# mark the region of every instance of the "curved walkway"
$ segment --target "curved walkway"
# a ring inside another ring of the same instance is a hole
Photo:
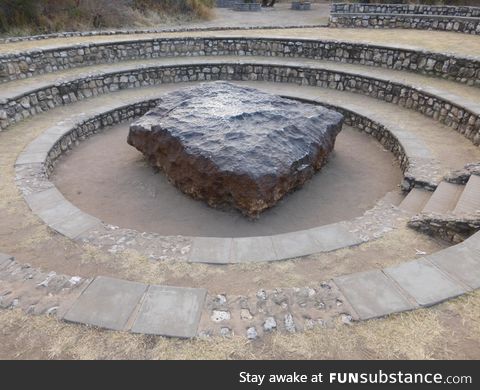
[[[470,37],[466,40],[464,36],[446,32],[432,31],[417,31],[403,30],[401,34],[394,30],[376,30],[348,28],[339,30],[335,28],[296,28],[291,29],[282,29],[250,30],[241,32],[228,30],[221,30],[214,32],[183,32],[134,34],[126,36],[119,35],[107,36],[94,36],[47,39],[43,41],[29,41],[0,44],[0,55],[11,55],[31,51],[37,52],[49,50],[70,48],[74,49],[79,45],[91,45],[108,44],[116,42],[131,42],[157,39],[183,37],[229,37],[302,39],[327,40],[340,41],[355,44],[361,43],[394,48],[452,54],[461,57],[478,58],[480,43],[479,37]]]
[[[250,340],[276,329],[292,333],[321,325],[318,310],[324,310],[322,317],[342,316],[343,320],[376,318],[393,313],[431,305],[480,287],[479,232],[463,243],[423,258],[378,270],[338,277],[309,288],[260,291],[251,296],[220,295],[210,297],[205,290],[159,286],[101,277],[90,279],[43,273],[17,263],[10,256],[0,255],[1,307],[21,307],[33,313],[56,314],[65,320],[113,329],[180,337],[216,334],[245,334]],[[369,213],[353,222],[315,229],[315,233],[301,232],[276,239],[249,238],[244,241],[178,237],[158,237],[106,225],[74,208],[47,180],[56,158],[79,141],[112,124],[138,116],[155,104],[160,92],[180,87],[171,83],[151,88],[148,79],[136,77],[145,70],[138,69],[140,60],[91,68],[71,70],[4,85],[3,97],[9,107],[0,119],[9,132],[21,127],[22,118],[38,114],[39,121],[32,133],[44,129],[45,133],[31,143],[17,161],[17,182],[32,209],[54,229],[85,244],[96,244],[111,251],[127,250],[130,241],[149,252],[161,254],[158,258],[215,263],[273,260],[272,253],[281,258],[301,256],[321,250],[328,251],[377,238],[400,223],[404,223],[407,213],[388,205],[389,212]],[[466,138],[477,141],[478,90],[457,83],[383,69],[302,59],[250,58],[243,60],[237,58],[206,57],[141,61],[152,72],[162,69],[161,82],[192,82],[188,67],[197,67],[208,81],[223,77],[234,80],[238,70],[242,70],[238,79],[281,95],[329,105],[345,113],[349,124],[371,134],[396,155],[405,171],[404,188],[435,190],[445,173],[479,159],[479,149]],[[91,93],[78,95],[61,90],[76,83]],[[96,81],[106,78],[118,79],[119,88],[104,88]],[[59,121],[57,105],[71,104],[69,117]],[[58,90],[46,104],[36,94],[47,89]],[[9,109],[16,106],[23,107],[14,117]],[[445,125],[460,129],[467,137],[453,131]],[[6,182],[5,190],[14,190],[14,183]],[[165,75],[181,68],[183,73]],[[302,29],[296,33],[306,34],[308,30]],[[388,94],[380,93],[384,85]],[[383,222],[379,227],[372,220]]]

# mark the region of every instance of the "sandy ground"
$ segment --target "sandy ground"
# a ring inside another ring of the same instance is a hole
[[[169,183],[165,175],[148,166],[142,154],[126,143],[129,124],[125,123],[110,129],[82,143],[57,164],[53,181],[68,200],[84,211],[96,216],[106,222],[117,226],[167,235],[230,237],[271,235],[310,228],[353,218],[361,215],[389,191],[397,190],[403,176],[393,155],[385,151],[375,139],[346,126],[337,139],[336,145],[327,165],[301,189],[287,196],[278,204],[265,212],[256,220],[249,219],[234,210],[220,210],[209,207],[204,202],[196,201],[182,193]]]

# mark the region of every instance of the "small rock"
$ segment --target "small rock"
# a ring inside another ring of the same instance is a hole
[[[81,283],[82,278],[78,276],[74,276],[69,279],[69,283],[72,285],[77,285],[80,281]]]
[[[263,326],[265,331],[272,331],[276,329],[277,328],[277,324],[275,318],[273,317],[267,317]]]
[[[256,295],[258,299],[265,301],[267,298],[267,294],[265,290],[262,289],[258,291]]]
[[[319,310],[325,310],[326,306],[324,302],[321,301],[316,304],[318,305],[316,305]]]
[[[240,314],[240,318],[243,320],[249,320],[253,319],[253,317],[248,309],[241,309]]]
[[[312,318],[307,318],[305,321],[305,325],[304,325],[306,330],[311,330],[315,327],[316,323],[315,320],[311,319]]]
[[[286,330],[291,333],[295,333],[296,332],[296,328],[293,317],[290,313],[289,313],[285,315],[284,321]]]
[[[199,331],[198,337],[201,339],[206,340],[204,339],[209,339],[211,336],[211,331],[201,331],[200,333]]]
[[[343,324],[348,325],[352,325],[352,316],[351,316],[347,314],[342,314],[341,316],[341,320]]]
[[[320,286],[325,289],[329,289],[330,291],[331,287],[327,282],[321,282]]]
[[[49,315],[55,315],[57,313],[58,307],[59,306],[54,306],[56,307],[52,307],[46,311],[46,314]]]
[[[56,275],[56,273],[54,272],[52,272],[48,274],[47,278],[42,281],[42,282],[37,285],[40,287],[48,287],[48,286],[50,282]]]
[[[288,302],[288,298],[286,294],[284,292],[280,291],[279,291],[275,293],[272,298],[273,302],[278,305],[281,305]]]
[[[215,301],[218,305],[224,305],[228,302],[227,301],[226,295],[222,294],[220,294],[216,296]]]
[[[247,329],[247,338],[251,340],[255,340],[258,336],[258,334],[255,327],[251,327]]]
[[[214,310],[212,315],[211,317],[212,321],[216,322],[220,322],[230,320],[231,316],[230,312],[226,311]]]
[[[222,327],[220,331],[221,335],[224,337],[230,337],[232,333],[230,328],[226,327]]]

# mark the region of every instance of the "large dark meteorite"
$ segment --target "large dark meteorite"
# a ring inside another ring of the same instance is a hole
[[[301,186],[309,179],[326,163],[329,153],[333,150],[336,137],[341,130],[343,119],[341,114],[325,108],[286,99],[251,88],[247,88],[224,82],[215,82],[173,92],[164,96],[160,104],[131,125],[127,142],[145,154],[150,163],[164,171],[171,182],[184,192],[195,198],[204,200],[211,206],[231,205],[252,218],[275,204],[287,193]]]

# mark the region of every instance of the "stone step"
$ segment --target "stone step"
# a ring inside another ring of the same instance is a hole
[[[428,201],[422,211],[424,213],[433,213],[444,214],[453,211],[456,206],[459,199],[465,187],[461,185],[458,185],[446,182],[441,182]]]
[[[206,289],[173,287],[150,285],[106,277],[97,277],[83,292],[64,316],[64,321],[90,325],[113,330],[127,330],[137,333],[152,334],[172,337],[189,338],[196,336],[202,310],[205,302],[206,294]]]
[[[432,192],[423,189],[417,188],[413,188],[399,206],[399,208],[403,210],[411,213],[416,214],[423,210],[423,209],[429,200],[432,195]]]
[[[469,180],[454,210],[454,214],[458,215],[473,214],[480,215],[480,176],[472,175]]]
[[[165,31],[153,29],[130,31],[112,33],[103,31],[93,32],[79,32],[52,34],[43,35],[33,40],[22,40],[18,37],[6,38],[6,42],[0,41],[0,54],[12,54],[33,50],[48,50],[62,48],[66,50],[84,45],[105,44],[111,42],[131,42],[157,38],[192,37],[212,36],[235,37],[286,38],[287,30],[269,24],[262,20],[262,24],[268,25],[269,29],[252,29],[253,20],[246,27],[244,23],[236,28],[247,28],[243,31],[230,31],[232,27],[220,26],[197,26],[204,27],[203,31],[186,31],[182,28],[178,30],[169,28]],[[472,55],[478,44],[474,36],[450,36],[446,39],[438,39],[438,33],[431,31],[405,31],[400,36],[389,31],[375,30],[344,29],[339,37],[339,31],[335,28],[298,28],[293,31],[296,39],[340,40],[349,43],[358,41],[374,45],[386,46],[435,52],[447,52],[462,57]]]
[[[147,68],[165,66],[199,64],[231,64],[248,63],[254,66],[268,64],[280,66],[288,66],[305,67],[335,72],[339,72],[377,79],[386,82],[393,82],[406,85],[460,105],[474,112],[480,112],[480,89],[471,87],[452,81],[422,75],[366,65],[353,64],[323,60],[301,58],[277,57],[221,55],[217,56],[190,56],[166,57],[151,59],[120,61],[122,62],[86,66],[64,70],[15,81],[4,85],[0,91],[0,99],[4,100],[21,97],[37,90],[79,79],[90,79],[102,75],[134,71],[140,68]]]

